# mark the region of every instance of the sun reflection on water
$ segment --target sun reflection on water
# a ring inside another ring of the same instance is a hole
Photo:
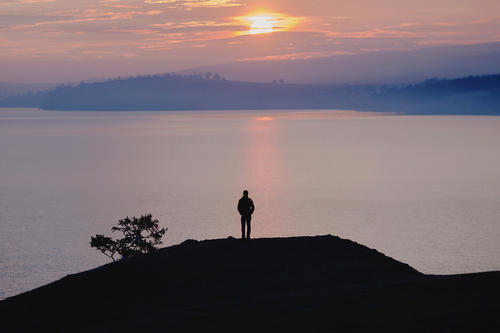
[[[262,116],[258,117],[255,117],[255,120],[258,121],[272,121],[273,119],[272,117],[266,116]]]
[[[250,197],[254,198],[256,206],[256,210],[253,221],[255,228],[253,228],[256,237],[265,237],[282,235],[284,231],[281,226],[284,217],[281,199],[285,177],[283,173],[284,169],[283,159],[279,147],[278,136],[279,130],[277,122],[273,121],[273,117],[267,116],[250,117],[245,129],[248,135],[247,144],[245,148],[246,156],[244,179],[245,184],[241,184],[250,191]]]

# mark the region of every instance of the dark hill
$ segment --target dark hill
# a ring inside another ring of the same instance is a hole
[[[4,332],[88,332],[247,331],[402,331],[498,331],[500,324],[497,314],[500,309],[500,276],[499,272],[450,276],[426,276],[406,265],[359,244],[331,236],[244,240],[233,239],[185,242],[150,254],[103,266],[96,269],[69,276],[51,284],[0,302],[0,321]]]
[[[37,107],[49,110],[106,110],[110,111],[137,110],[230,110],[281,109],[340,109],[391,112],[410,114],[457,114],[496,115],[500,114],[500,75],[471,76],[458,79],[431,79],[415,85],[401,86],[373,85],[356,86],[348,85],[328,85],[238,82],[225,80],[218,75],[212,76],[163,74],[165,75],[142,76],[98,82],[84,83],[74,86],[60,86],[53,90],[8,97],[0,100],[0,107]]]

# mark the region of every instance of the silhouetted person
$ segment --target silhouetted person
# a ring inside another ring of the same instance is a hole
[[[254,211],[255,207],[253,201],[248,196],[248,191],[244,189],[243,194],[243,198],[239,199],[238,206],[238,211],[241,215],[241,223],[242,239],[245,239],[245,225],[247,230],[246,235],[246,239],[250,239],[251,225],[251,216]]]

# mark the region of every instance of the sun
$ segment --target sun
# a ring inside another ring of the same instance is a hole
[[[271,16],[262,15],[258,15],[256,16],[252,16],[248,17],[248,21],[251,22],[249,31],[247,32],[250,34],[254,34],[269,33],[273,32],[274,24],[276,20],[275,18]]]
[[[242,16],[238,17],[234,17],[234,19],[240,22],[244,25],[248,27],[248,30],[238,32],[237,35],[250,35],[263,34],[281,31],[285,31],[290,29],[296,25],[301,18],[295,17],[291,17],[281,13],[276,13],[270,12],[263,11],[259,12],[255,12]]]

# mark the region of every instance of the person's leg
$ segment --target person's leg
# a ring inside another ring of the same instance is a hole
[[[241,225],[242,237],[240,238],[245,239],[245,217],[243,214],[241,217]]]
[[[245,238],[250,239],[251,227],[251,216],[250,214],[247,218],[247,237]]]

